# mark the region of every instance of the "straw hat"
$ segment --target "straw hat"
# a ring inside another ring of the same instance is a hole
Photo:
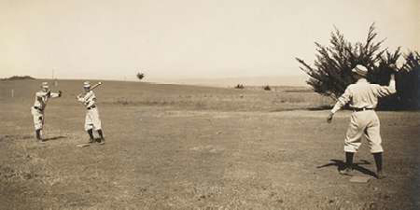
[[[361,65],[358,65],[352,69],[352,73],[353,72],[361,76],[366,77],[368,72],[368,70],[365,66]]]
[[[83,84],[83,87],[86,88],[90,88],[91,86],[89,81],[85,81]]]
[[[48,89],[49,88],[48,83],[49,82],[42,82],[41,87],[42,88]]]

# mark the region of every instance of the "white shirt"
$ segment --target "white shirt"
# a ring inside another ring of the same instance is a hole
[[[361,78],[354,84],[349,85],[346,89],[344,93],[339,97],[337,102],[331,111],[333,113],[337,112],[340,109],[345,105],[350,102],[350,107],[353,108],[359,108],[357,109],[366,108],[372,109],[376,108],[379,98],[390,95],[396,93],[395,80],[390,80],[389,86],[381,86],[377,84],[370,84],[365,78]]]
[[[91,91],[87,92],[83,97],[78,97],[78,100],[84,104],[87,108],[89,108],[95,105],[96,101],[96,97],[93,91]]]
[[[42,90],[37,92],[36,91],[35,98],[34,107],[38,107],[39,109],[44,110],[46,106],[49,99],[50,98],[54,98],[59,97],[59,95],[58,93],[54,93],[50,92],[51,91],[46,92]]]

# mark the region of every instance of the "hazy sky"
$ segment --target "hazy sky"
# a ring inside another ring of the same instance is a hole
[[[310,1],[296,0],[292,1],[276,0],[0,0],[0,78],[15,75],[29,75],[37,77],[51,78],[52,68],[58,78],[135,79],[136,71],[144,71],[148,80],[161,77],[170,78],[188,78],[203,77],[207,78],[280,75],[303,75],[294,57],[300,57],[310,62],[314,61],[315,41],[326,44],[335,25],[341,30],[350,41],[360,41],[365,39],[370,24],[375,21],[379,38],[387,38],[384,46],[394,49],[398,46],[403,46],[403,51],[420,49],[420,33],[420,0],[324,0]]]

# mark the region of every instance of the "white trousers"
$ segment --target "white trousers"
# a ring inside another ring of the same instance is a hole
[[[33,117],[34,126],[35,130],[39,130],[43,129],[44,121],[44,114],[43,112],[39,110],[34,108],[35,107],[31,107],[31,113]]]
[[[86,111],[85,124],[85,130],[87,131],[91,129],[98,130],[102,129],[101,128],[101,121],[99,117],[99,113],[97,108],[93,108],[91,109]]]
[[[380,134],[380,124],[379,119],[374,110],[365,110],[367,111],[352,112],[351,118],[349,126],[346,134],[344,146],[344,152],[357,152],[362,143],[362,136],[366,139],[370,147],[370,152],[373,153],[383,152],[383,149],[381,145],[382,141]]]

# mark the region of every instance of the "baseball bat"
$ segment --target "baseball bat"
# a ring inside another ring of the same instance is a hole
[[[90,90],[92,90],[96,88],[101,85],[102,85],[102,82],[98,82],[98,83],[92,86],[91,86]],[[78,98],[82,96],[82,95],[86,93],[81,93],[76,97]]]

